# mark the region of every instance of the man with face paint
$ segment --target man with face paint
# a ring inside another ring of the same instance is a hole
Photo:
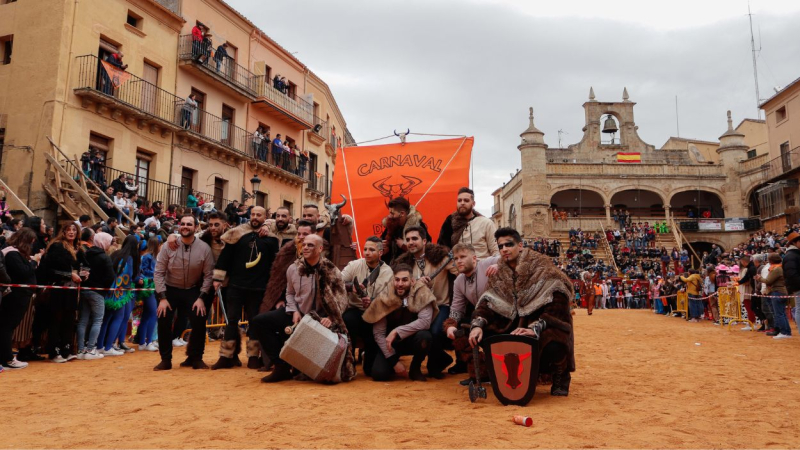
[[[233,368],[236,364],[241,347],[239,328],[242,308],[244,308],[248,321],[257,315],[271,273],[272,265],[279,248],[278,238],[260,232],[266,221],[266,209],[257,206],[252,209],[249,222],[233,228],[222,235],[221,240],[225,245],[216,263],[214,274],[214,288],[218,289],[227,276],[228,280],[226,303],[227,322],[224,339],[220,346],[220,358],[211,369]],[[248,333],[249,339],[247,343],[248,368],[257,369],[262,365],[257,342]]]

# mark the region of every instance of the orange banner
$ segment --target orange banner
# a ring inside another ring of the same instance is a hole
[[[114,87],[118,88],[130,79],[131,75],[125,71],[105,61],[102,61],[103,66],[105,69]]]
[[[460,187],[469,186],[469,176],[473,137],[399,144],[340,148],[336,159],[331,200],[335,203],[341,202],[341,194],[349,200],[342,212],[355,218],[355,239],[359,244],[359,249],[363,248],[366,238],[373,235],[380,236],[383,230],[381,223],[388,213],[387,203],[392,199],[401,196],[406,198],[420,213],[431,234],[430,242],[435,242],[442,224],[446,217],[455,211],[457,192]]]

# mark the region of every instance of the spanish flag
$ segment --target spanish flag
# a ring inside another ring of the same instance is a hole
[[[635,153],[617,153],[617,163],[641,163],[641,154],[637,152]]]

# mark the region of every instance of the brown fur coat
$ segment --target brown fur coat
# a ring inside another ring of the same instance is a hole
[[[344,283],[340,272],[330,260],[322,257],[316,270],[317,292],[323,309],[327,317],[332,323],[330,329],[334,332],[347,335],[349,340],[345,359],[341,371],[341,381],[349,381],[356,377],[355,363],[352,348],[352,342],[341,313],[346,309],[348,301]],[[295,261],[298,276],[307,276],[309,268],[301,257]]]
[[[473,320],[482,319],[486,321],[485,330],[495,334],[503,334],[510,333],[514,327],[528,327],[539,319],[544,319],[547,325],[540,338],[540,349],[544,349],[550,342],[559,342],[567,347],[567,367],[571,372],[575,370],[574,349],[574,340],[570,302],[574,295],[572,284],[565,274],[556,267],[548,257],[526,248],[521,251],[517,263],[516,270],[512,270],[502,258],[498,261],[498,272],[489,278],[486,291],[480,299],[473,314]]]
[[[276,304],[285,300],[285,295],[287,284],[286,274],[288,267],[296,261],[298,256],[296,244],[292,241],[285,244],[279,251],[274,260],[271,273],[259,311],[259,313],[268,312],[275,308]]]
[[[403,306],[403,299],[398,296],[393,287],[387,295],[381,295],[373,301],[364,313],[362,317],[365,322],[374,324],[390,314],[399,308]],[[433,318],[438,314],[438,307],[436,303],[436,298],[427,286],[421,282],[416,282],[411,288],[408,298],[408,307],[409,311],[416,314],[428,305],[432,305],[434,309]]]

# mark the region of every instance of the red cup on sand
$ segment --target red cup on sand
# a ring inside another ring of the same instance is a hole
[[[532,426],[532,420],[530,417],[519,415],[515,415],[513,418],[513,422],[518,425],[528,427]]]

